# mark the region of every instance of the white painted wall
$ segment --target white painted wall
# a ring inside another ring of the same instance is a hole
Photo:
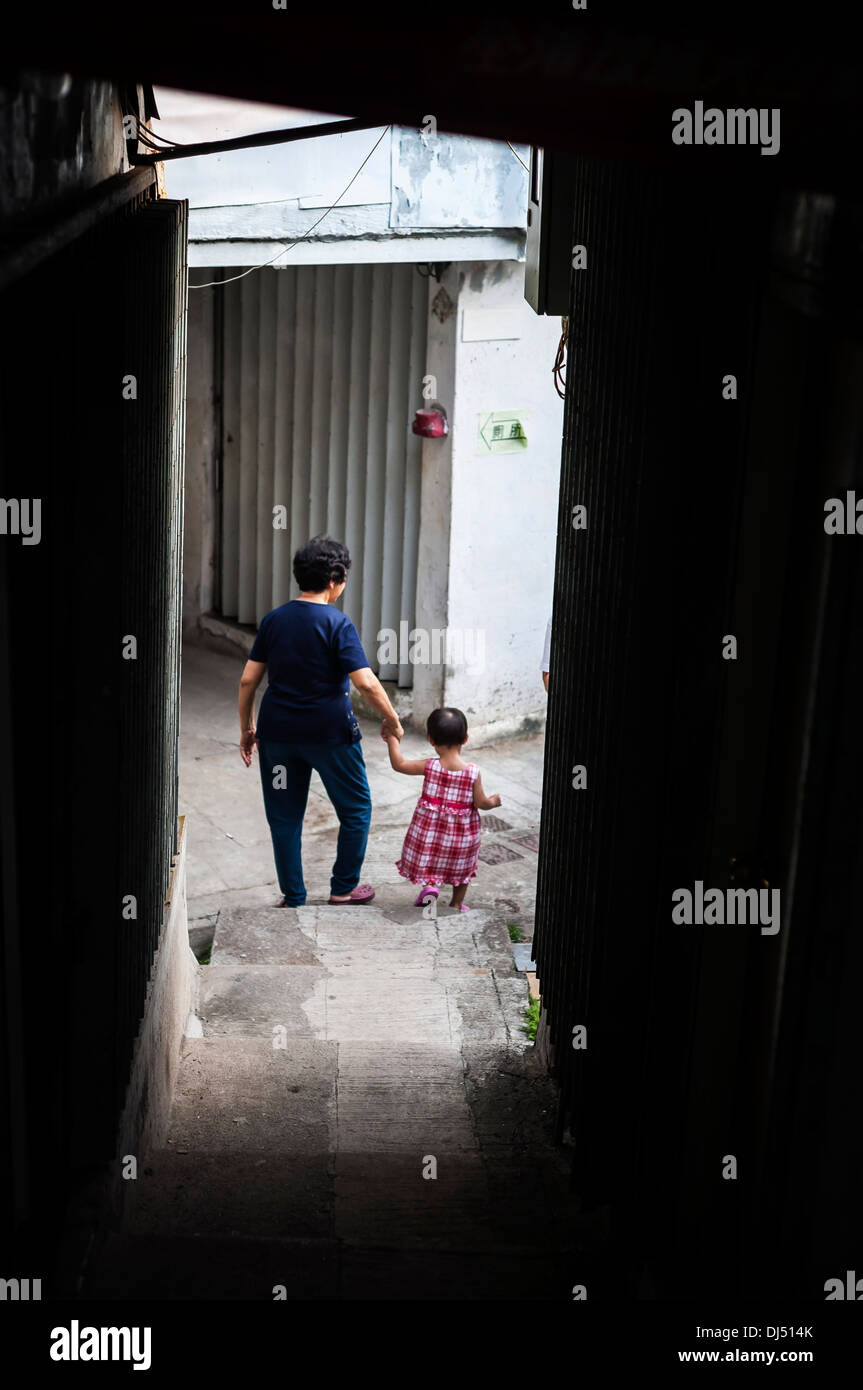
[[[414,718],[421,725],[436,703],[455,705],[467,714],[473,741],[524,731],[544,719],[546,702],[540,671],[545,629],[552,602],[563,406],[554,389],[551,372],[561,328],[559,319],[536,316],[523,300],[523,266],[510,261],[453,264],[442,281],[457,311],[443,323],[430,316],[428,371],[439,371],[441,398],[450,413],[451,434],[446,440],[423,442],[423,498],[418,585],[418,625],[482,630],[485,638],[485,670],[471,672],[464,664],[446,670],[416,667],[414,688]],[[528,448],[518,453],[483,456],[476,452],[480,414],[509,408],[525,413]],[[518,337],[476,338],[482,333],[518,333]],[[449,376],[453,382],[451,399],[447,395]]]
[[[523,256],[527,201],[527,172],[506,143],[404,128],[382,127],[290,143],[168,161],[164,163],[167,197],[189,199],[190,266],[252,266],[281,253],[278,263],[358,263],[397,259],[417,262]],[[158,88],[155,93],[161,117],[152,127],[164,139],[183,144],[224,139],[275,129],[329,123],[342,117]],[[514,147],[527,164],[527,146]],[[325,211],[320,227],[305,236]],[[298,246],[286,249],[297,237],[305,238]]]
[[[272,199],[291,200],[307,208],[328,207],[370,151],[381,131],[377,128],[286,144],[209,154],[165,163],[168,197],[189,199],[191,210],[216,206],[265,204]],[[166,141],[183,144],[232,139],[265,131],[339,121],[346,117],[158,87],[154,91],[161,119],[152,122],[153,131]],[[388,141],[383,141],[340,203],[344,206],[390,202],[390,154]]]

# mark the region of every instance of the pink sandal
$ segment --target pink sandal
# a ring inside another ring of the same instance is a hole
[[[413,905],[416,907],[424,906],[427,898],[432,897],[436,899],[439,895],[439,888],[433,885],[429,885],[422,888],[421,892],[415,900]]]
[[[360,905],[369,903],[375,898],[375,890],[369,885],[358,885],[351,893],[349,898],[341,900],[335,900],[332,896],[328,901],[328,905]]]

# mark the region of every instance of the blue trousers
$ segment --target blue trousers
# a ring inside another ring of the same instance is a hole
[[[360,744],[290,744],[259,739],[259,761],[265,809],[272,839],[278,882],[287,905],[300,907],[306,900],[301,854],[302,829],[312,769],[317,771],[340,822],[336,857],[330,880],[330,895],[349,894],[359,883],[369,833],[372,803]]]

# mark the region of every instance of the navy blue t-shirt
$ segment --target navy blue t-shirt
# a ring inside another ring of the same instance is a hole
[[[268,686],[259,709],[257,737],[277,742],[338,744],[354,742],[361,736],[350,702],[348,673],[369,665],[353,622],[335,606],[304,600],[293,600],[264,615],[248,659],[267,664]]]

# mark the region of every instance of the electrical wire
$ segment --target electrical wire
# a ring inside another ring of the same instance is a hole
[[[562,327],[562,333],[558,346],[552,371],[555,388],[560,398],[565,400],[565,368],[566,364],[565,357],[568,341],[568,334],[569,328],[568,317],[563,317],[561,321]]]
[[[529,166],[525,164],[514,148],[511,143],[507,139],[506,143],[513,154],[525,170],[529,173]]]
[[[248,269],[236,275],[217,282],[208,282],[201,284],[189,285],[189,289],[214,287],[231,283],[256,271],[269,266],[308,237],[330,212],[332,212],[351,187],[388,132],[392,129],[392,125],[388,125],[381,133],[374,145],[360,165],[349,182],[336,199],[321,215],[303,235],[286,247],[269,260]]]
[[[151,143],[156,142],[161,146],[166,148],[175,149],[187,148],[185,143],[173,141],[148,127],[146,133],[151,139]]]
[[[164,146],[156,144],[149,136],[149,132],[145,132],[139,127],[137,133],[137,140],[144,144],[148,150],[154,153],[163,152],[170,148],[175,148],[172,146]]]
[[[148,129],[147,134],[152,137],[150,144],[154,141],[158,141],[162,147],[168,150],[179,150],[192,148],[192,144],[188,142],[179,142],[171,140],[155,131]],[[213,153],[214,151],[203,148],[199,157],[203,157],[209,153]],[[217,207],[236,206],[233,204],[219,204],[215,205],[206,205],[209,207]],[[268,200],[271,202],[276,202],[293,201],[289,199],[280,199]],[[373,127],[376,123],[372,122],[368,126],[362,125],[359,129],[365,129]],[[274,134],[279,132],[265,131],[259,133],[262,135]],[[255,132],[249,132],[249,139],[254,141],[255,136]],[[330,123],[326,121],[317,123],[323,128]],[[247,146],[246,148],[253,147],[260,148],[263,146]],[[342,135],[349,132],[341,131]]]

